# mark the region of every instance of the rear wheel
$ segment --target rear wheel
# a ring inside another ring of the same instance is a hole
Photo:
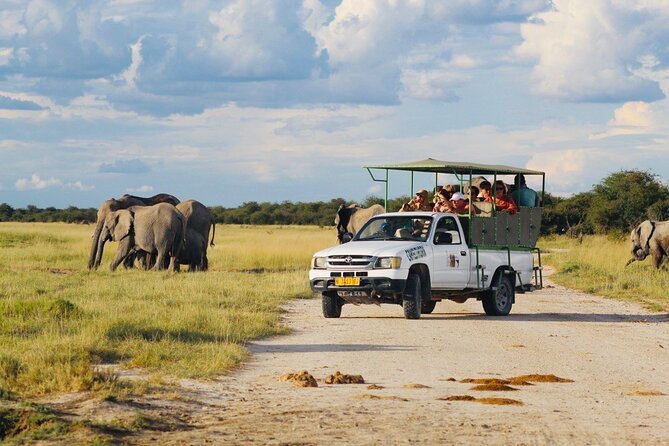
[[[496,287],[485,292],[482,302],[485,313],[492,316],[505,316],[509,314],[514,301],[515,291],[510,279],[504,274]]]
[[[421,314],[431,314],[435,308],[437,303],[437,301],[431,300],[427,301],[423,300],[421,303]]]
[[[421,283],[420,276],[415,273],[411,273],[408,277],[403,297],[402,303],[405,319],[419,319],[421,312]]]
[[[326,318],[339,318],[341,314],[342,302],[338,295],[334,292],[322,292],[322,306],[323,316]]]

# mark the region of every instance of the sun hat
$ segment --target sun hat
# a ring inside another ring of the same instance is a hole
[[[462,200],[466,200],[466,198],[463,194],[459,192],[456,192],[452,195],[451,200],[453,201]]]

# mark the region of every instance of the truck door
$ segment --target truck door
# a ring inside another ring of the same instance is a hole
[[[432,284],[433,288],[446,289],[462,289],[466,287],[468,283],[470,270],[470,255],[461,230],[455,218],[451,216],[444,216],[437,222],[432,241],[433,245],[433,253]],[[441,234],[450,234],[450,236]]]

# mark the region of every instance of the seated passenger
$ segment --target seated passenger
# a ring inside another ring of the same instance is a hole
[[[497,180],[495,183],[495,192],[494,201],[495,207],[497,211],[507,211],[514,215],[518,210],[516,204],[512,197],[507,193],[507,188],[505,183],[501,180]],[[490,199],[485,200],[489,202],[493,202],[492,196]]]
[[[449,200],[451,195],[451,194],[442,188],[436,196],[435,199],[437,200],[432,211],[437,212],[453,212],[453,208]]]
[[[490,202],[492,202],[491,183],[486,180],[483,180],[479,185],[480,191],[478,197],[479,201]]]
[[[480,194],[479,188],[476,188],[478,187],[472,185],[472,186],[469,187],[469,192],[471,200],[471,202],[474,202],[479,201],[479,192]]]
[[[465,197],[462,193],[456,191],[451,198],[452,212],[458,214],[469,214],[471,209],[471,214],[476,215],[477,209],[473,206],[470,207],[469,199]]]
[[[406,203],[400,208],[400,212],[413,211],[432,211],[432,207],[428,201],[428,192],[424,189],[420,189],[416,194],[415,198]]]
[[[531,207],[531,208],[539,206],[539,197],[537,192],[527,186],[524,175],[518,173],[514,180],[514,187],[510,194],[518,206]]]

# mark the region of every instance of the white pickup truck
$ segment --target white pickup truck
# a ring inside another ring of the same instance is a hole
[[[421,314],[432,313],[438,300],[447,299],[461,303],[470,298],[480,300],[487,315],[503,316],[509,314],[517,292],[532,291],[537,281],[537,273],[531,248],[493,247],[480,246],[470,248],[466,242],[468,219],[445,213],[423,212],[397,212],[378,215],[367,222],[350,242],[328,248],[314,254],[309,274],[311,290],[322,295],[322,307],[325,318],[339,318],[343,304],[374,304],[389,303],[402,305],[405,318],[418,319]]]

